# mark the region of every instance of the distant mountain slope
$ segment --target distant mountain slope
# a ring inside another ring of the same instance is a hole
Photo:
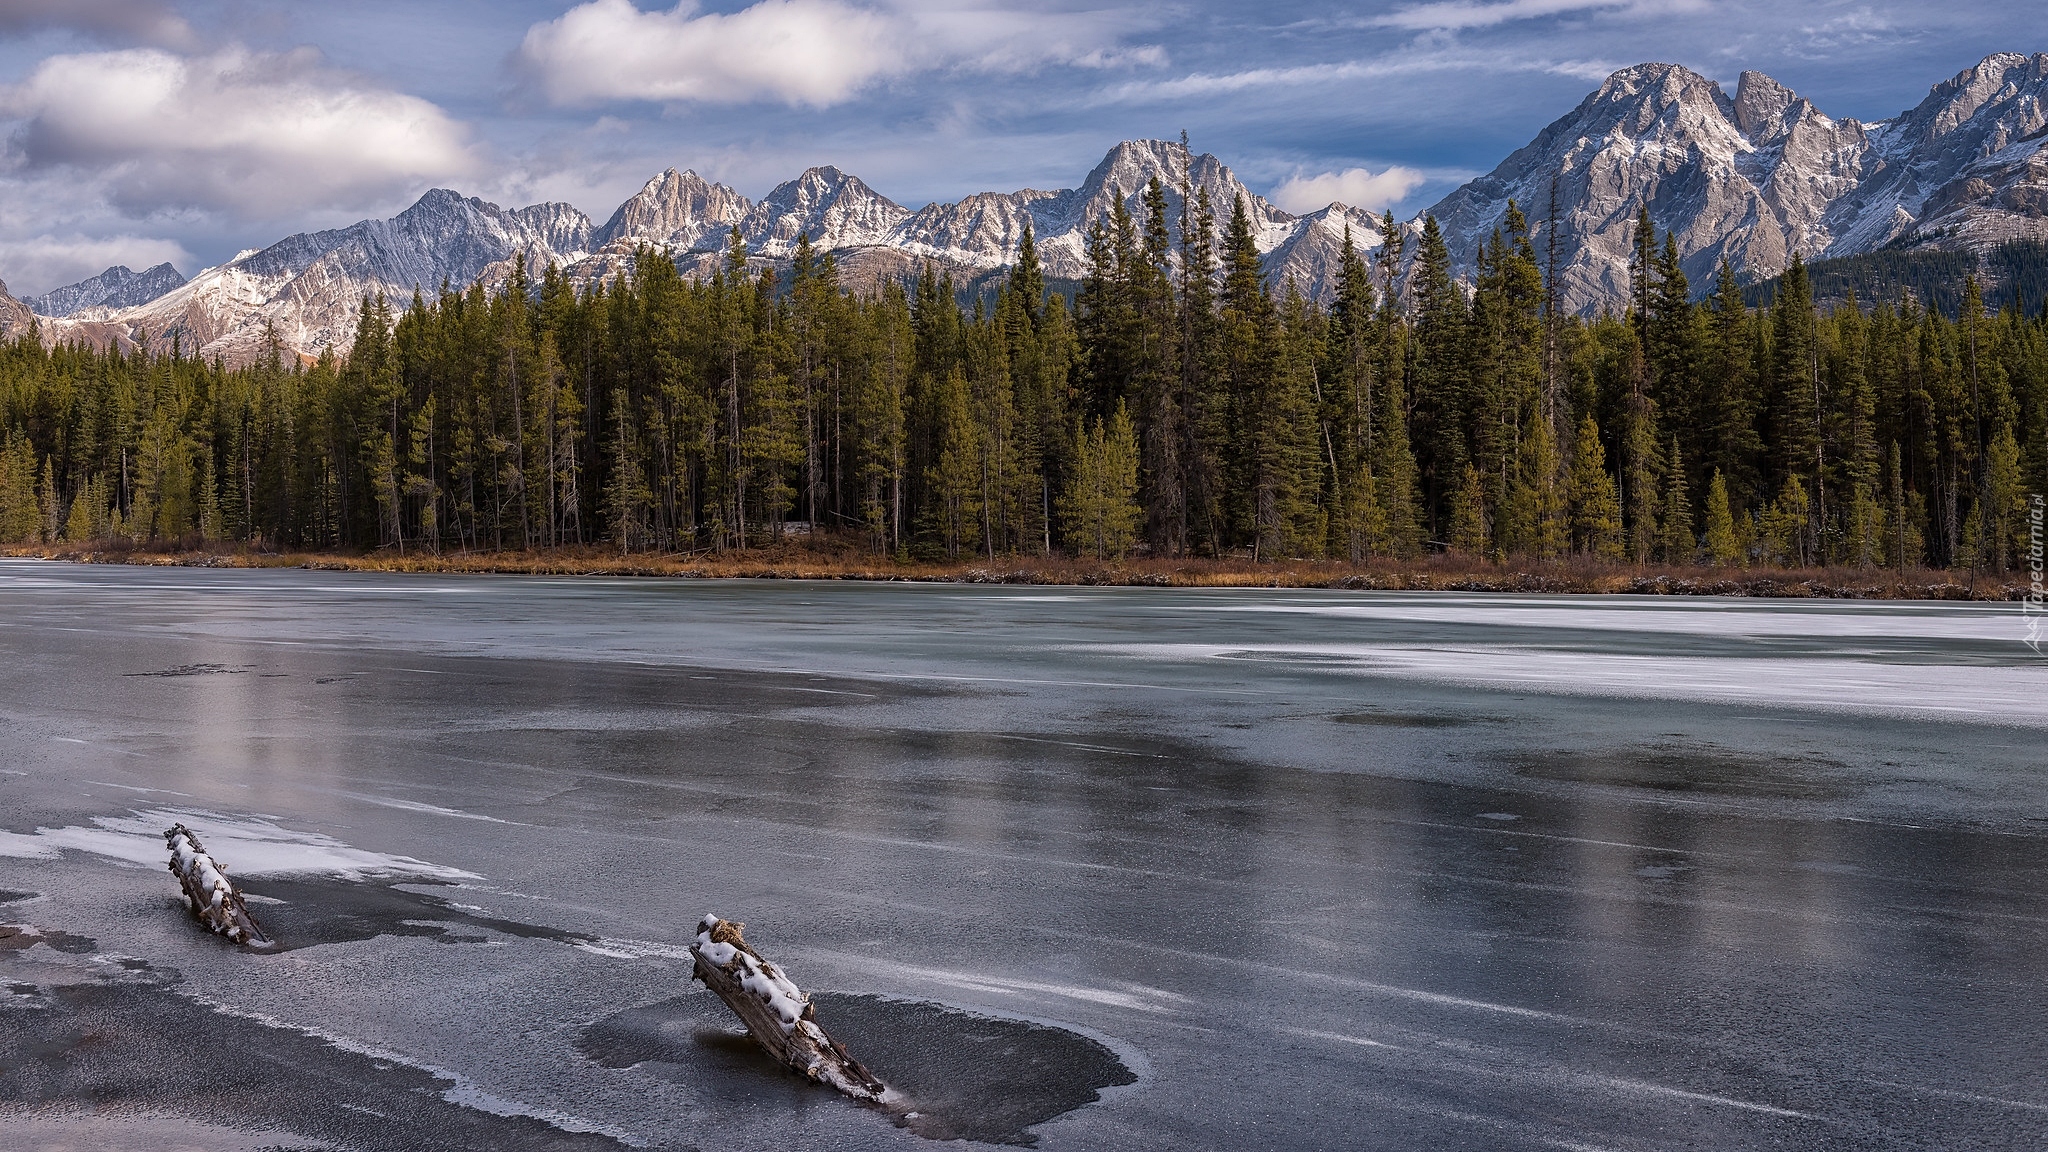
[[[111,267],[91,278],[22,301],[37,313],[48,317],[65,317],[89,307],[127,308],[147,303],[183,285],[187,281],[168,261],[138,273],[124,266]]]
[[[1560,301],[1578,312],[1625,299],[1637,208],[1647,203],[1659,229],[1677,232],[1683,267],[1694,281],[1708,281],[1724,258],[1738,268],[1776,273],[1796,251],[1814,255],[1832,243],[1825,220],[1827,208],[1861,178],[1871,150],[1864,128],[1853,121],[1835,122],[1761,73],[1745,72],[1733,100],[1715,82],[1676,64],[1645,64],[1617,72],[1570,114],[1555,122],[1489,174],[1465,185],[1433,207],[1459,268],[1468,270],[1513,199],[1539,224],[1556,212]]]
[[[1960,313],[1968,277],[1977,277],[1986,309],[1998,311],[2017,304],[2028,316],[2039,316],[2048,300],[2048,240],[2011,240],[1981,253],[1967,249],[1897,248],[1866,254],[1817,260],[1807,265],[1813,298],[1823,310],[1844,303],[1852,297],[1865,308],[1883,302],[1897,307],[1902,299],[1953,317]],[[1781,276],[1756,282],[1743,290],[1746,303],[1767,306],[1783,280]]]
[[[1996,54],[1933,89],[1919,105],[1886,122],[1833,120],[1765,74],[1744,72],[1732,99],[1714,82],[1677,64],[1643,64],[1614,73],[1596,92],[1485,176],[1466,184],[1433,207],[1459,268],[1469,273],[1479,248],[1499,225],[1512,198],[1537,225],[1546,257],[1549,239],[1539,231],[1555,207],[1560,300],[1581,312],[1624,302],[1636,213],[1646,204],[1659,231],[1674,232],[1689,279],[1704,288],[1725,259],[1749,281],[1782,273],[1792,255],[1842,257],[1899,245],[1983,251],[2012,239],[2048,238],[2048,110],[2048,55]]]
[[[2048,54],[2024,55],[2002,52],[1932,88],[1923,103],[1871,131],[1879,161],[1867,178],[1842,198],[1834,213],[1836,242],[1826,254],[1836,256],[1873,251],[1901,238],[1980,250],[2012,239],[2048,239],[2048,162],[2041,152],[2048,132]]]
[[[1299,218],[1275,208],[1247,187],[1213,155],[1194,155],[1180,142],[1151,140],[1120,143],[1072,190],[979,193],[955,203],[935,203],[913,212],[836,167],[812,168],[755,203],[729,188],[672,169],[649,181],[598,234],[598,250],[587,262],[569,267],[571,278],[585,280],[622,271],[637,243],[666,244],[682,255],[685,271],[707,271],[716,260],[687,258],[724,252],[730,230],[737,226],[751,253],[772,261],[790,257],[798,237],[807,235],[816,251],[840,253],[842,265],[865,279],[914,274],[918,261],[933,260],[964,282],[1013,263],[1028,222],[1048,278],[1077,281],[1086,271],[1087,233],[1095,222],[1109,217],[1118,198],[1142,221],[1144,189],[1155,176],[1164,187],[1169,214],[1178,227],[1183,189],[1206,191],[1221,227],[1238,196],[1244,197],[1262,251],[1268,253],[1275,282],[1293,273],[1311,295],[1325,291],[1332,274],[1325,238],[1351,223],[1356,242],[1367,249],[1379,243],[1379,225],[1370,215],[1340,207]]]
[[[32,325],[34,317],[27,305],[8,294],[5,283],[0,281],[0,340],[11,340],[17,338]]]
[[[461,287],[520,250],[563,262],[584,256],[592,231],[589,219],[568,204],[542,204],[512,211],[446,190],[433,190],[392,220],[365,220],[345,228],[291,236],[264,249],[246,252],[137,308],[89,307],[51,324],[53,338],[168,342],[175,336],[187,350],[240,362],[263,354],[269,331],[287,348],[310,356],[326,348],[345,349],[353,338],[364,297],[383,294],[402,307],[415,290],[434,293],[444,281]]]

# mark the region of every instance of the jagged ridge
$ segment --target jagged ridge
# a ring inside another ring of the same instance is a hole
[[[125,308],[145,304],[184,284],[186,280],[171,263],[166,262],[137,273],[124,266],[114,266],[89,279],[21,301],[39,314],[52,317],[65,317],[89,307]]]

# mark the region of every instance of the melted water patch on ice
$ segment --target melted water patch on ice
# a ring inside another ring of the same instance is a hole
[[[848,993],[822,992],[812,995],[821,1025],[891,1088],[893,1103],[886,1108],[901,1126],[926,1139],[1031,1147],[1038,1141],[1035,1128],[1142,1079],[1143,1061],[1073,1027],[1017,1017],[1000,1017],[943,1004]],[[816,1089],[767,1061],[716,996],[700,992],[612,1013],[585,1028],[576,1043],[586,1058],[611,1069],[635,1068],[659,1078],[683,1080],[698,1090],[729,1098],[757,1100],[770,1083],[791,1104]]]
[[[0,831],[0,856],[50,859],[66,848],[131,863],[160,867],[166,859],[163,831],[180,822],[200,836],[210,854],[227,866],[234,876],[293,875],[324,875],[352,879],[410,876],[444,880],[480,879],[478,874],[409,857],[358,849],[326,834],[285,828],[266,817],[250,815],[233,816],[209,811],[163,808],[92,818],[93,827],[40,828],[32,835]]]

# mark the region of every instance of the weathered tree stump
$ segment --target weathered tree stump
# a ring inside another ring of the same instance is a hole
[[[179,877],[187,907],[204,926],[238,944],[254,947],[267,947],[273,943],[250,914],[242,896],[229,880],[224,869],[206,853],[195,835],[181,824],[175,824],[164,833],[171,856],[168,869]]]
[[[818,1026],[810,998],[742,938],[742,924],[706,914],[690,949],[695,960],[693,978],[702,981],[739,1015],[752,1037],[777,1063],[865,1103],[881,1104],[891,1097],[887,1087]]]

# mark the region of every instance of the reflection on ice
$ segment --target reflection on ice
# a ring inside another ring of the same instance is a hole
[[[63,849],[73,849],[132,863],[160,867],[165,859],[163,829],[181,822],[202,836],[212,854],[237,876],[311,874],[355,879],[406,876],[448,880],[478,879],[477,874],[412,858],[358,849],[325,834],[287,829],[264,817],[225,815],[208,811],[166,808],[135,812],[127,816],[93,817],[93,827],[39,828],[33,836],[0,831],[0,855],[21,858],[54,858]]]
[[[2018,606],[1938,603],[1885,604],[1883,612],[1869,612],[1866,606],[1831,605],[1832,610],[1770,601],[1741,601],[1674,604],[1664,599],[1603,598],[1598,601],[1519,603],[1496,596],[1481,598],[1444,597],[1422,605],[1414,602],[1303,600],[1234,605],[1202,605],[1196,610],[1304,615],[1343,620],[1482,625],[1501,628],[1580,629],[1682,635],[1843,638],[1882,637],[1957,640],[2015,640]]]
[[[1089,651],[1125,656],[1153,665],[1232,659],[1291,664],[1322,673],[1350,673],[1496,689],[1526,690],[1567,695],[1717,702],[2030,727],[2048,727],[2048,662],[2036,667],[1888,663],[1836,658],[1765,658],[1666,656],[1508,645],[1316,644],[1265,645],[1177,643],[1087,646]]]

